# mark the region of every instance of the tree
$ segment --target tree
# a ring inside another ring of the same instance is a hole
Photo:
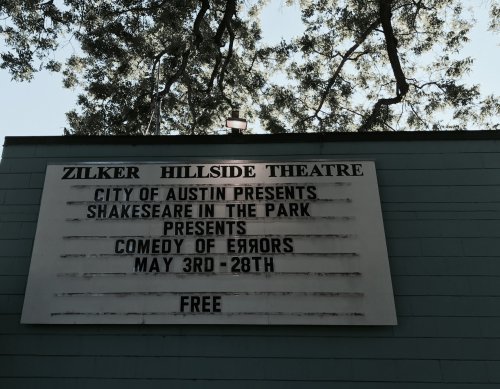
[[[433,129],[499,128],[498,119],[500,105],[494,96],[481,96],[478,86],[465,86],[460,79],[469,69],[473,59],[460,57],[460,49],[467,40],[472,21],[463,8],[461,0],[301,0],[300,4],[305,31],[301,37],[271,47],[262,41],[259,23],[260,12],[266,1],[241,2],[236,0],[68,0],[63,2],[3,0],[0,4],[0,17],[4,20],[0,32],[6,48],[1,54],[1,67],[9,70],[15,80],[30,80],[38,70],[63,71],[65,87],[79,86],[83,91],[78,100],[78,109],[67,113],[71,134],[154,134],[157,120],[163,133],[201,134],[217,132],[231,108],[242,106],[250,120],[259,120],[268,132],[347,131]],[[76,40],[80,47],[64,64],[54,60],[53,51],[70,40]],[[497,0],[490,0],[492,29],[498,26],[499,7]],[[278,82],[277,74],[286,75],[287,82]]]

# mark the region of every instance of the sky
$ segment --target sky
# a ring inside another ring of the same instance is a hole
[[[5,136],[33,136],[62,135],[64,127],[67,126],[65,113],[76,106],[77,91],[63,88],[60,75],[47,72],[38,73],[30,83],[20,83],[11,81],[10,76],[6,71],[0,69],[0,145],[3,145]],[[471,41],[464,49],[464,53],[475,58],[475,64],[469,76],[469,82],[480,84],[484,94],[499,93],[500,89],[500,77],[498,77],[498,65],[500,57],[500,35],[495,35],[487,30],[488,12],[488,0],[465,0],[464,3],[473,6],[477,21],[471,33]],[[264,11],[262,22],[263,36],[269,43],[278,42],[283,38],[287,38],[300,34],[297,26],[301,25],[299,12],[296,8],[284,6],[282,1],[273,0]]]

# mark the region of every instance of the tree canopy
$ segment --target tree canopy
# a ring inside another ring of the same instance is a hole
[[[78,97],[77,108],[67,114],[70,134],[153,134],[158,119],[162,133],[201,134],[218,133],[232,107],[241,107],[250,121],[258,121],[267,132],[440,130],[499,129],[500,104],[496,96],[482,96],[478,85],[465,85],[462,78],[469,70],[473,60],[461,55],[461,48],[467,41],[473,20],[461,0],[311,0],[289,1],[300,7],[304,31],[297,37],[272,46],[262,39],[260,19],[266,0],[67,0],[62,1],[0,0],[0,67],[9,71],[15,80],[28,81],[42,69],[64,73],[64,87],[79,87],[82,92]],[[499,0],[489,0],[491,29],[497,29],[500,13]],[[70,57],[60,62],[54,53],[62,46],[74,41],[77,48]]]

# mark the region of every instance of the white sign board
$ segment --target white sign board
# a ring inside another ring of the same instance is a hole
[[[395,325],[396,317],[374,162],[366,161],[318,161],[281,162],[223,161],[216,163],[100,163],[49,165],[47,169],[22,316],[22,323],[109,324],[242,324]]]

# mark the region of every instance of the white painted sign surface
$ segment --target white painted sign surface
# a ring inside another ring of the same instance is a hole
[[[224,161],[213,163],[101,163],[48,165],[22,316],[21,323],[80,324],[273,324],[336,325],[395,325],[396,317],[374,162],[369,161],[319,161],[280,162]]]

